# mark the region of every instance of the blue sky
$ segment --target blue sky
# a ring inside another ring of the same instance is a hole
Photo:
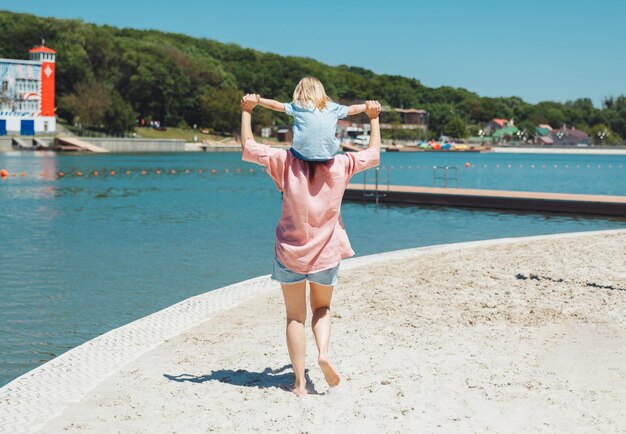
[[[65,18],[79,18],[85,21],[124,27],[151,28],[213,39],[280,54],[310,57],[331,65],[345,64],[365,67],[376,72],[415,77],[428,86],[447,85],[466,88],[485,96],[519,96],[532,103],[544,100],[562,101],[589,96],[597,106],[605,96],[626,94],[626,0],[530,0],[514,2],[486,0],[374,1],[264,1],[79,0],[1,0],[0,9]]]

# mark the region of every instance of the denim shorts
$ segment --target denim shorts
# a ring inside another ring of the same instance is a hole
[[[339,268],[339,264],[332,268],[313,273],[303,274],[294,272],[285,267],[275,256],[273,266],[273,272],[270,278],[281,283],[288,284],[300,282],[308,279],[311,282],[317,283],[321,285],[330,286],[336,286]]]

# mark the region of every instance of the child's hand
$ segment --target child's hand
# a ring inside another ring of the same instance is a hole
[[[241,102],[241,106],[242,110],[251,113],[254,108],[258,103],[260,99],[260,95],[256,94],[247,94],[242,98]]]
[[[366,106],[365,112],[370,119],[374,119],[377,118],[382,109],[381,104],[377,101],[373,100],[369,100],[365,102],[365,106]]]

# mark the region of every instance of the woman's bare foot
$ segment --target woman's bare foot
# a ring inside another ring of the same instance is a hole
[[[301,386],[293,386],[281,385],[283,386],[279,386],[282,390],[290,392],[299,397],[305,396],[308,393],[305,386],[299,387]]]
[[[329,386],[333,387],[337,386],[340,382],[340,377],[339,375],[325,357],[318,357],[318,363],[322,371]]]
[[[305,386],[295,386],[295,385],[289,390],[297,396],[300,397],[307,395],[307,391]]]

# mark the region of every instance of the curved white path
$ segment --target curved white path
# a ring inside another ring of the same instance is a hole
[[[79,346],[19,377],[0,389],[0,432],[15,433],[36,432],[66,408],[79,401],[92,389],[126,365],[170,338],[176,336],[226,310],[236,306],[256,296],[274,289],[278,286],[265,275],[189,298],[167,308],[110,331]],[[342,269],[365,267],[390,261],[463,249],[469,247],[487,247],[524,241],[583,237],[591,234],[626,233],[626,228],[621,230],[599,231],[487,240],[423,247],[378,254],[346,260],[342,265]]]

